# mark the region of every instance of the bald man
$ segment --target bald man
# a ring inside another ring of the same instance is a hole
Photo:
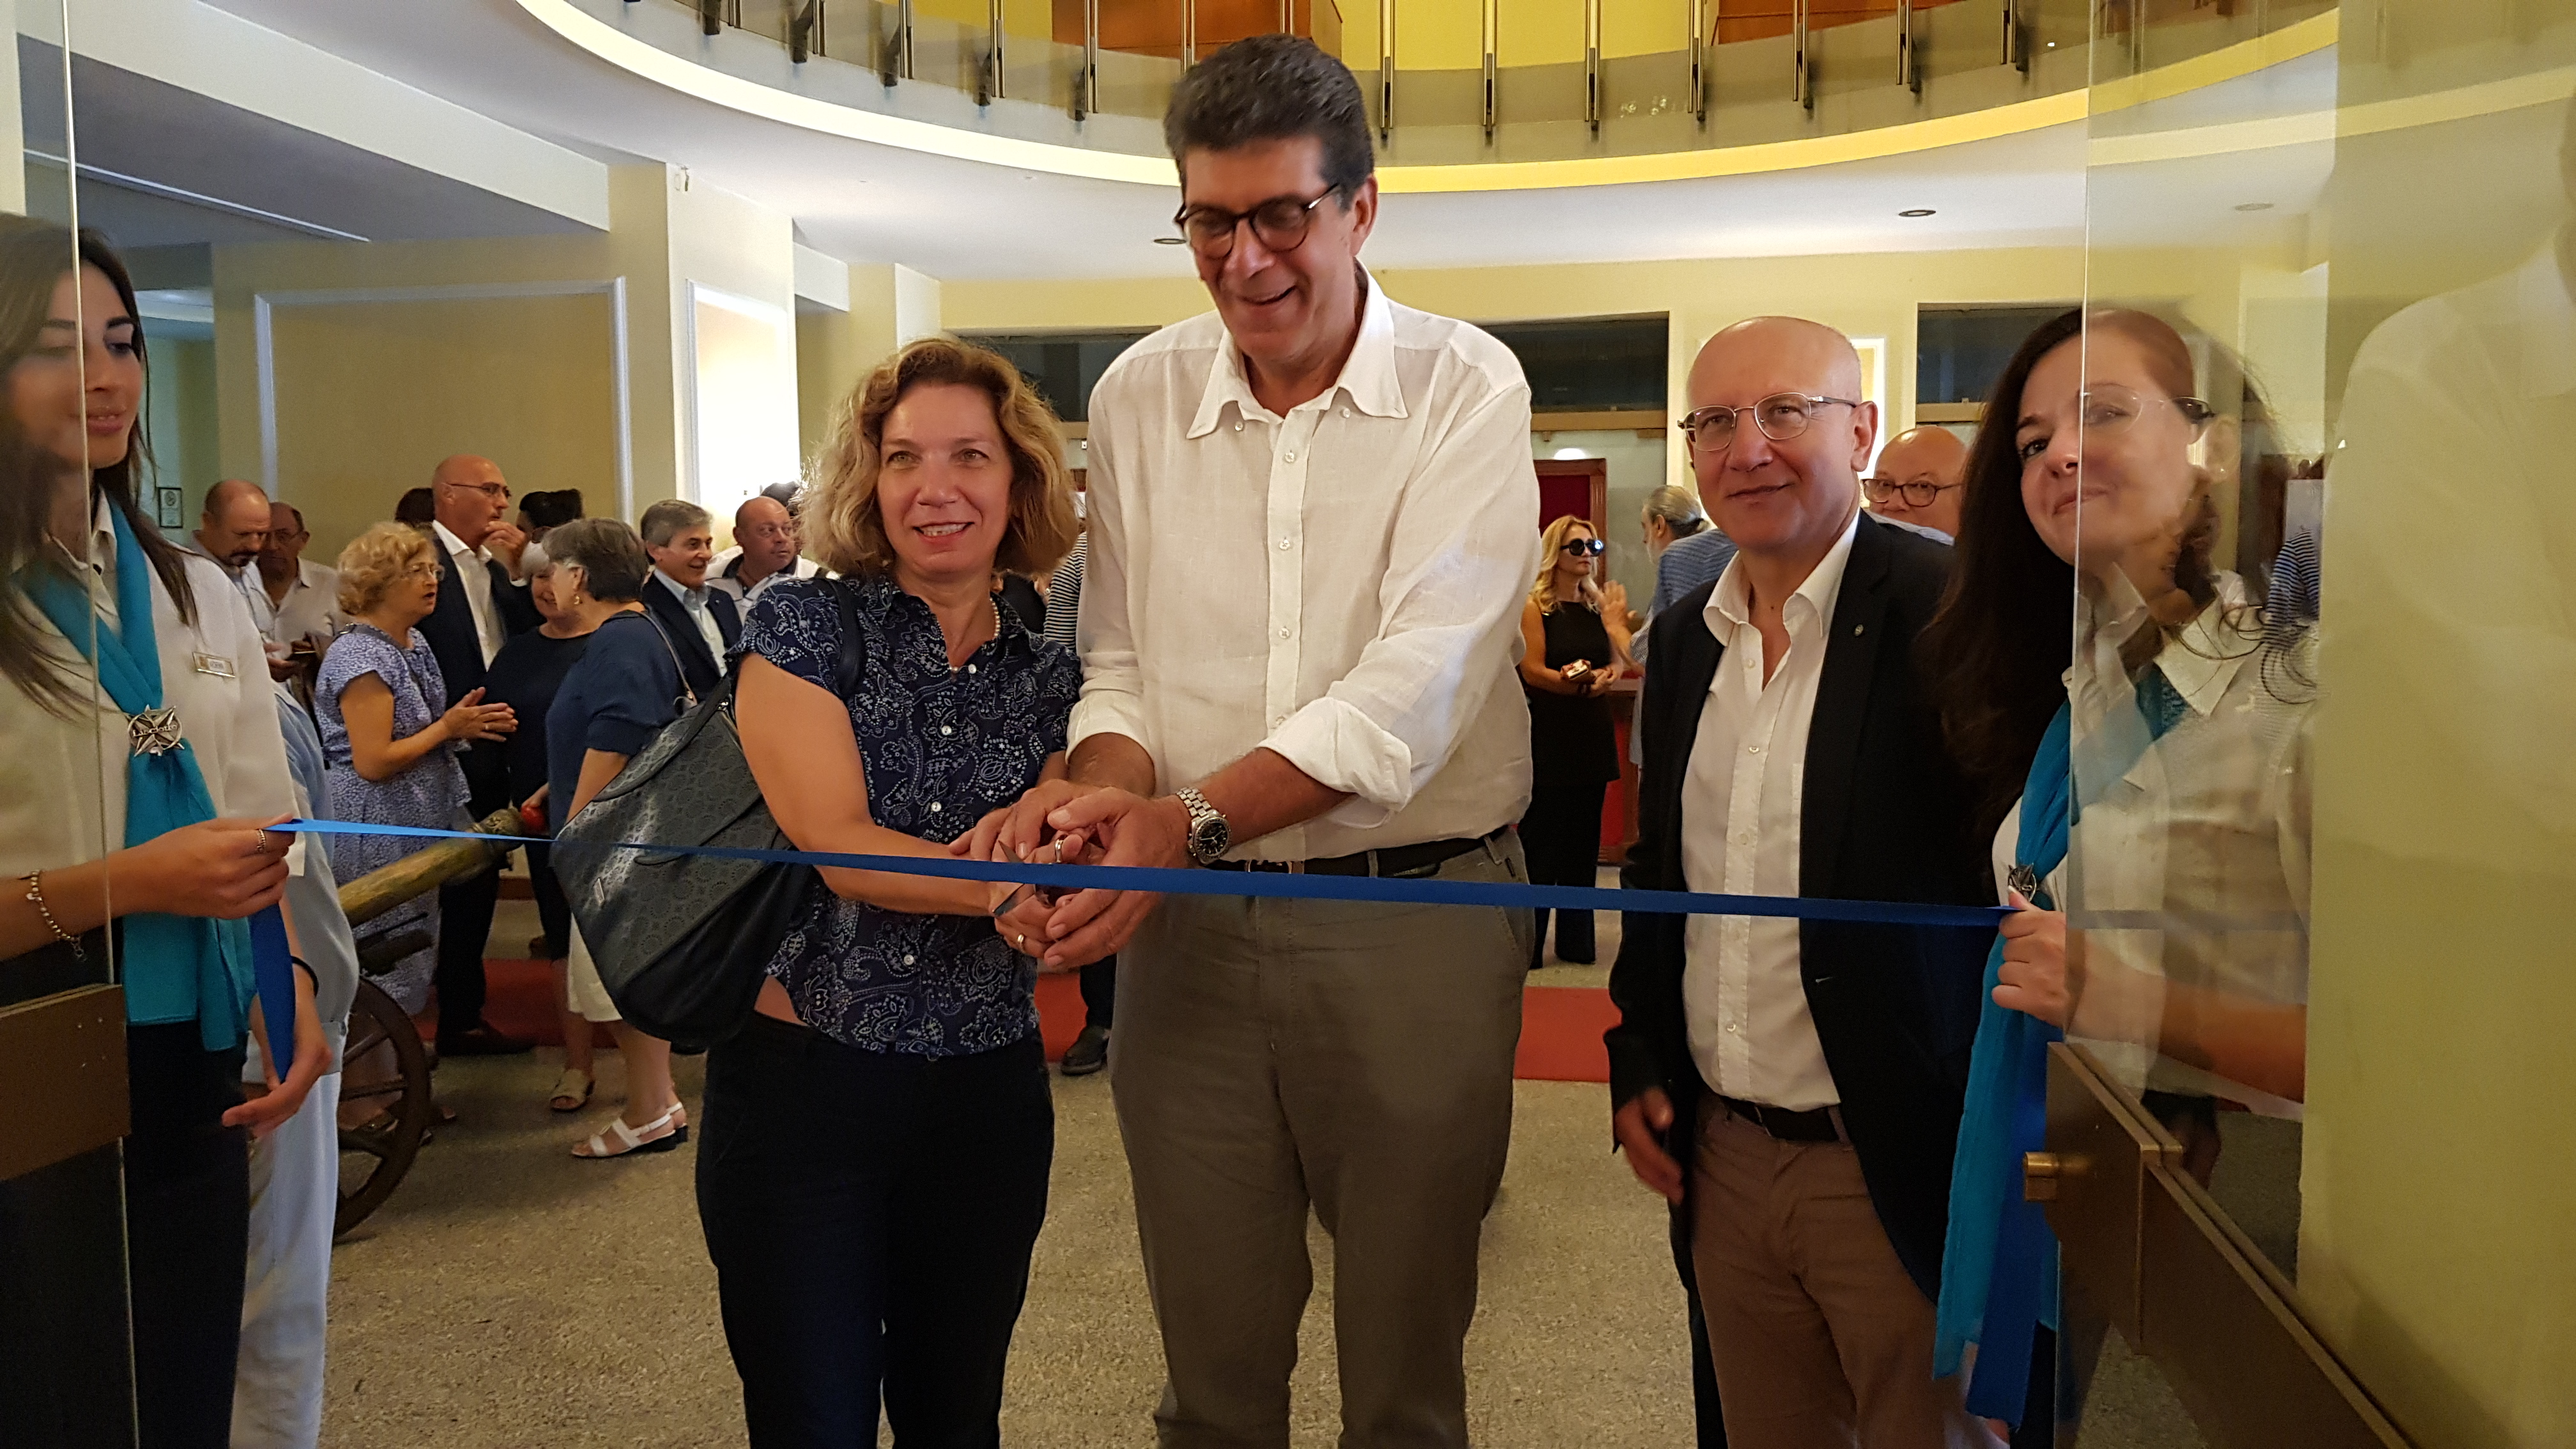
[[[1863,488],[1872,510],[1882,519],[1937,532],[1945,542],[1954,539],[1959,531],[1967,448],[1954,433],[1935,425],[1910,428],[1888,442]]]
[[[200,526],[180,546],[215,562],[240,591],[263,637],[274,625],[274,609],[251,567],[267,543],[271,502],[260,485],[243,479],[224,479],[213,485],[205,496]]]
[[[458,454],[439,462],[432,476],[433,536],[441,554],[442,576],[434,610],[419,628],[439,665],[450,705],[484,684],[487,667],[510,636],[536,628],[542,621],[517,574],[526,536],[507,523],[511,493],[499,467],[490,458]],[[482,957],[498,892],[498,872],[486,872],[442,887],[435,985],[439,1004],[437,1046],[442,1056],[511,1054],[530,1050],[533,1043],[499,1033],[481,1019],[487,986]],[[508,782],[503,743],[488,740],[462,747],[458,757],[469,788],[468,810],[478,819],[508,802]],[[542,728],[542,722],[528,721],[517,727]]]
[[[1610,985],[1623,1017],[1608,1033],[1615,1134],[1637,1176],[1673,1204],[1677,1253],[1698,1294],[1710,1366],[1731,1449],[1912,1448],[1992,1441],[1932,1372],[1934,1319],[1953,1154],[1990,933],[1790,920],[1631,915]],[[1702,502],[1739,551],[1723,574],[1658,615],[1640,715],[1646,746],[1628,883],[1646,888],[1988,905],[1995,891],[1971,834],[1971,802],[1915,671],[1913,643],[1942,593],[1952,551],[1863,512],[1859,477],[1879,428],[1851,343],[1833,330],[1795,318],[1754,318],[1718,333],[1693,364],[1683,425]]]
[[[768,585],[780,579],[812,577],[821,570],[815,563],[799,556],[801,534],[797,520],[786,504],[765,493],[751,497],[739,507],[734,518],[734,547],[717,556],[706,577],[707,586],[729,593],[746,612]]]

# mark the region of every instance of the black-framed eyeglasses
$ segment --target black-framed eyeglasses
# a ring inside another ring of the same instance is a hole
[[[1917,509],[1928,507],[1943,493],[1962,486],[1958,484],[1938,484],[1922,482],[1905,482],[1886,478],[1875,477],[1862,480],[1863,489],[1871,504],[1883,505],[1893,498],[1901,499],[1906,506]]]
[[[1560,552],[1569,555],[1588,557],[1597,557],[1606,552],[1606,542],[1597,538],[1569,538],[1560,545]]]
[[[1239,228],[1247,221],[1263,247],[1273,252],[1294,251],[1307,237],[1315,208],[1342,189],[1332,186],[1310,200],[1287,195],[1266,200],[1247,211],[1235,212],[1205,205],[1185,205],[1172,220],[1182,239],[1202,257],[1217,261],[1231,255]]]
[[[1804,434],[1817,411],[1826,405],[1861,406],[1859,400],[1787,392],[1763,399],[1749,409],[1715,405],[1694,409],[1676,423],[1693,448],[1701,452],[1720,453],[1730,448],[1736,435],[1739,414],[1752,412],[1756,426],[1773,442],[1784,442]]]

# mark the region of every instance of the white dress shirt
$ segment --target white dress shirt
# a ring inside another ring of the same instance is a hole
[[[685,612],[695,625],[711,656],[721,667],[728,651],[720,627],[709,606],[707,587],[691,589],[677,582],[657,566],[653,570],[653,578],[670,591],[680,602]]]
[[[263,632],[271,643],[291,644],[299,640],[310,640],[317,650],[327,650],[330,641],[349,626],[338,604],[339,572],[332,567],[299,559],[297,576],[290,584],[284,601],[275,603],[273,620]],[[265,579],[258,580],[257,592],[266,600]]]
[[[1682,789],[1681,835],[1685,881],[1692,891],[1781,896],[1799,895],[1804,773],[1810,730],[1832,619],[1857,526],[1856,513],[1834,545],[1781,609],[1791,646],[1765,681],[1762,636],[1750,617],[1750,594],[1741,554],[1727,566],[1703,611],[1707,624],[1723,651],[1701,714]],[[1704,1082],[1723,1096],[1799,1111],[1839,1104],[1839,1095],[1810,1012],[1802,981],[1799,921],[1692,915],[1685,928],[1684,998],[1689,1045]]]
[[[261,639],[237,588],[223,566],[193,551],[185,564],[197,618],[185,624],[156,570],[151,580],[153,624],[163,677],[163,703],[177,712],[183,735],[196,757],[216,816],[269,817],[297,813]],[[0,846],[0,876],[10,877],[97,859],[124,844],[130,721],[93,681],[92,665],[33,608],[12,598],[57,657],[70,660],[76,695],[98,702],[65,718],[3,678],[0,683]],[[93,596],[102,619],[115,620],[115,543],[103,502],[92,526]],[[301,871],[301,840],[289,850],[290,869]]]
[[[433,531],[441,546],[455,562],[477,631],[484,663],[487,667],[507,640],[507,630],[491,592],[492,584],[488,565],[493,561],[488,549],[480,546],[470,548],[442,523],[433,522]]]
[[[1301,859],[1488,833],[1521,816],[1530,793],[1529,721],[1515,673],[1520,610],[1538,561],[1537,486],[1528,446],[1529,392],[1513,354],[1475,327],[1392,303],[1370,280],[1359,335],[1336,383],[1280,418],[1256,401],[1222,321],[1212,312],[1164,329],[1123,353],[1091,398],[1088,557],[1078,635],[1086,676],[1070,735],[1123,734],[1153,754],[1161,789],[1190,785],[1264,745],[1325,786],[1354,796],[1325,815],[1236,846],[1235,858]]]

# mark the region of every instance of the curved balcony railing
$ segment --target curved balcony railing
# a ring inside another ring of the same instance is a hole
[[[979,109],[1043,107],[1071,120],[1092,148],[1151,151],[1154,131],[1174,84],[1198,56],[1242,36],[1279,30],[1313,37],[1361,76],[1387,163],[1436,166],[1669,153],[1845,133],[1978,111],[2140,74],[2281,31],[2335,9],[2334,0],[649,0],[694,12],[706,36],[737,30],[776,39],[799,67],[818,60],[872,71],[893,106],[906,87],[937,86]]]

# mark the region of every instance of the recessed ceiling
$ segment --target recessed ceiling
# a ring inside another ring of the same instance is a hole
[[[442,0],[437,5],[353,6],[341,0],[208,0],[217,7],[553,142],[606,161],[660,160],[794,219],[801,241],[848,261],[898,261],[943,279],[1188,276],[1187,255],[1157,245],[1176,201],[1172,189],[1017,171],[816,133],[695,100],[596,60],[529,18],[512,0]],[[1757,175],[1560,190],[1389,196],[1366,254],[1375,266],[1402,269],[2080,244],[2087,220],[2086,126],[2069,125],[1897,157]],[[245,116],[192,94],[91,63],[76,76],[83,160],[362,235],[467,235],[563,229],[562,219],[265,119]],[[2281,214],[2305,208],[2322,179],[2311,162],[2248,189],[2119,200],[2128,232],[2206,241],[2223,228],[2278,226]],[[2229,84],[2254,90],[2332,77],[2331,53]],[[119,203],[137,228],[175,223],[137,198]],[[2201,107],[2266,109],[2281,97],[2249,95]],[[2280,208],[2259,218],[2231,209],[2251,194]],[[1899,218],[1899,211],[1929,207],[1932,217]]]

